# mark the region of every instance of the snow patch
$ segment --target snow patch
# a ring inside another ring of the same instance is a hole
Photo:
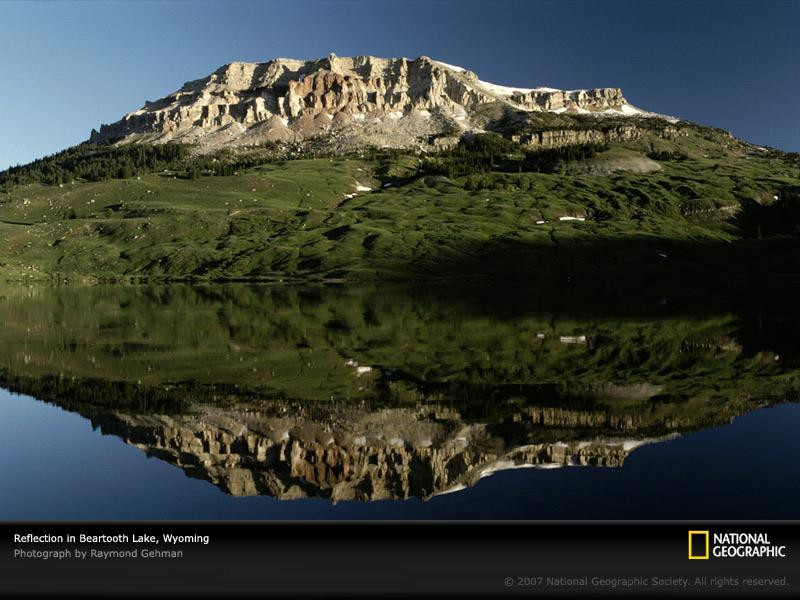
[[[453,70],[459,72],[464,72],[467,70],[459,66],[451,65],[447,63],[440,61],[436,60],[438,61],[432,61],[448,69]]]
[[[504,86],[478,80],[477,83],[487,90],[496,95],[509,96],[520,93],[524,94],[536,91],[536,88],[521,88],[506,86]]]
[[[620,112],[627,115],[638,115],[644,112],[628,104],[623,104],[620,109]]]

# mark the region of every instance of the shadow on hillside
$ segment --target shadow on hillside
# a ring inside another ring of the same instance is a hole
[[[790,237],[739,240],[734,242],[678,240],[645,236],[632,238],[596,239],[589,242],[578,241],[551,245],[522,243],[515,240],[502,240],[484,245],[479,251],[454,258],[452,252],[445,253],[427,263],[415,265],[421,273],[435,280],[499,282],[510,285],[584,286],[597,289],[658,289],[678,291],[689,286],[694,290],[711,292],[723,289],[735,290],[741,293],[766,288],[800,285],[800,238]]]

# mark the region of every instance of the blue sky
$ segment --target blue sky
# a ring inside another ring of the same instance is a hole
[[[252,2],[0,2],[0,54],[4,65],[0,87],[0,169],[51,153],[86,139],[91,130],[178,88],[186,81],[204,76],[233,60],[264,61],[275,57],[316,58],[332,52],[342,56],[360,54],[415,57],[423,54],[476,71],[483,80],[509,85],[573,88],[604,86],[621,86],[630,102],[643,108],[722,127],[750,141],[793,151],[800,151],[800,44],[796,41],[800,15],[800,2],[788,1],[529,1],[494,1]]]

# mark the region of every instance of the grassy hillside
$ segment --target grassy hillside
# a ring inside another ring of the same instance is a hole
[[[800,166],[793,156],[751,147],[714,130],[697,127],[669,140],[651,134],[629,142],[532,152],[494,134],[433,156],[410,153],[363,151],[361,156],[294,158],[270,149],[252,149],[234,156],[192,158],[188,152],[175,150],[174,157],[123,150],[125,158],[115,162],[104,154],[90,162],[73,156],[0,175],[0,277],[7,280],[136,281],[200,281],[223,280],[290,281],[492,277],[565,280],[664,277],[793,277],[800,272]]]

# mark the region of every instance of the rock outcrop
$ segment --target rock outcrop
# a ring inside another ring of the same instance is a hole
[[[481,130],[481,121],[472,119],[480,108],[491,104],[518,111],[627,116],[649,115],[629,105],[619,88],[565,91],[548,88],[510,88],[481,81],[475,73],[421,56],[413,61],[405,58],[339,57],[332,54],[324,59],[310,61],[278,59],[263,63],[236,62],[223,66],[206,78],[186,83],[180,90],[131,113],[91,134],[91,142],[135,141],[156,143],[177,142],[195,143],[202,149],[277,141],[301,141],[324,135],[345,146],[425,146],[433,137]]]

